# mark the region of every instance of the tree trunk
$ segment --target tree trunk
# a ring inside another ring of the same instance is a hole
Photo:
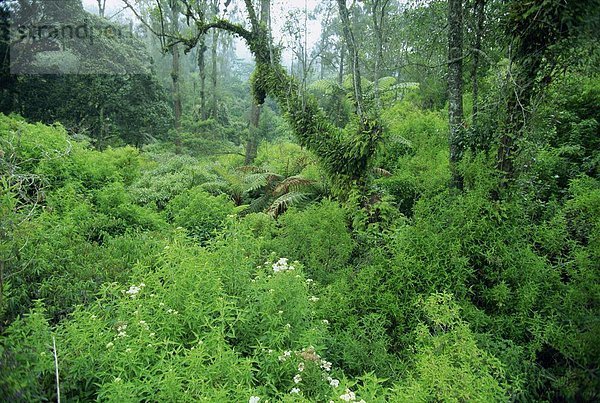
[[[173,44],[171,48],[172,58],[172,72],[171,70],[174,109],[175,127],[176,131],[175,140],[174,139],[176,153],[181,153],[181,140],[179,132],[181,123],[182,107],[179,82],[180,70],[180,57],[178,44]],[[178,2],[175,0],[171,0],[171,14],[172,32],[176,37],[179,33],[179,28],[178,23],[179,15]]]
[[[207,120],[206,99],[206,74],[205,57],[205,53],[207,49],[205,42],[205,35],[202,35],[199,41],[198,50],[198,62],[200,85],[200,115],[202,120]]]
[[[373,5],[373,21],[376,39],[376,53],[374,73],[374,96],[377,113],[379,113],[381,106],[379,87],[379,78],[381,65],[383,58],[384,27],[384,25],[386,10],[389,0],[376,0]]]
[[[472,96],[473,100],[472,117],[472,124],[475,129],[477,129],[477,121],[479,109],[478,94],[479,90],[478,85],[478,73],[482,41],[485,18],[484,8],[485,10],[485,0],[475,0],[475,17],[476,21],[475,34],[473,49],[473,60],[471,76],[472,76]]]
[[[253,103],[251,110],[249,130],[249,138],[246,144],[245,165],[251,165],[254,161],[257,155],[258,146],[259,142],[259,127],[261,111],[262,107],[254,102]]]
[[[461,143],[463,132],[463,97],[462,93],[463,81],[462,75],[463,43],[463,17],[462,0],[449,0],[448,13],[448,85],[449,107],[449,146],[450,156],[449,161],[451,173],[451,181],[450,186],[456,188],[462,188],[462,179],[457,171],[456,166],[461,157],[462,150]]]
[[[342,88],[343,82],[344,69],[345,55],[345,48],[343,44],[340,47],[340,59],[338,75],[338,83]]]
[[[257,155],[258,144],[260,140],[259,129],[261,110],[261,106],[257,104],[256,100],[252,99],[250,118],[249,137],[246,144],[245,165],[249,165],[253,163]],[[260,22],[268,27],[270,20],[270,0],[261,0],[260,6]],[[269,31],[268,35],[270,35]]]
[[[105,18],[106,0],[97,0],[99,13],[99,16],[103,18],[104,16]]]
[[[358,51],[353,33],[348,11],[345,0],[338,0],[339,13],[342,23],[345,42],[348,49],[352,69],[354,94],[356,111],[357,115],[362,118],[363,114],[363,108],[362,104],[363,99],[362,90]]]
[[[214,30],[213,32],[211,48],[211,60],[212,64],[211,75],[212,93],[211,102],[211,117],[216,120],[218,112],[218,97],[217,92],[218,80],[217,57],[217,50],[219,34],[219,30]]]

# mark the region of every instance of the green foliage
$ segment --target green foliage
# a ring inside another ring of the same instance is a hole
[[[0,115],[0,394],[11,400],[57,400],[51,341],[56,337],[63,400],[72,401],[326,401],[594,401],[598,398],[599,329],[600,187],[598,180],[598,83],[592,58],[578,42],[571,53],[556,45],[543,50],[567,60],[577,55],[586,60],[556,75],[548,58],[531,81],[545,90],[543,99],[526,99],[532,119],[520,128],[514,180],[503,182],[489,149],[508,118],[510,105],[501,105],[514,88],[506,83],[510,66],[490,43],[482,50],[490,70],[480,72],[480,112],[462,140],[462,161],[456,167],[464,179],[462,189],[449,189],[447,113],[418,109],[444,107],[444,2],[436,1],[391,13],[386,51],[377,74],[382,107],[374,117],[351,118],[348,76],[341,85],[327,78],[308,86],[315,97],[302,95],[299,84],[278,65],[279,50],[269,48],[262,28],[248,39],[258,61],[252,84],[256,101],[266,101],[260,128],[248,131],[244,118],[247,87],[240,85],[229,95],[227,72],[222,71],[223,98],[232,109],[219,105],[215,119],[201,120],[185,104],[180,135],[185,155],[176,155],[170,142],[150,144],[141,151],[130,147],[104,147],[151,138],[149,123],[159,133],[169,116],[160,112],[159,92],[150,78],[118,77],[89,80],[55,78],[42,88],[43,77],[22,78],[21,88],[33,101],[22,110],[39,112],[48,91],[95,90],[53,108],[56,116],[66,116],[65,126],[80,135],[69,135],[62,125],[27,124],[21,117]],[[517,11],[515,29],[549,23],[550,34],[562,36],[555,23],[579,24],[567,6],[566,20],[555,18],[557,2],[487,6],[487,42],[495,41],[504,10]],[[252,167],[244,167],[239,142],[255,135],[264,139]],[[353,6],[358,39],[371,35],[366,20],[370,4],[358,2]],[[374,68],[370,45],[361,50],[367,78]],[[364,78],[365,106],[373,105],[375,83]],[[105,151],[95,151],[82,139],[88,122],[90,134],[104,134],[92,140]],[[197,107],[195,79],[184,85],[188,101]],[[472,35],[473,16],[466,12],[465,34]],[[138,104],[128,98],[129,90],[145,96]],[[541,38],[535,31],[532,38],[548,44],[558,37]],[[403,58],[389,62],[399,43]],[[97,115],[104,106],[105,121]],[[289,141],[292,130],[298,144]]]
[[[355,246],[346,225],[346,213],[338,204],[332,201],[325,200],[318,204],[309,207],[302,211],[292,209],[282,216],[280,220],[282,227],[281,233],[276,243],[276,249],[293,259],[301,261],[305,264],[307,274],[319,282],[327,282],[334,278],[337,272],[346,265]]]
[[[208,193],[198,186],[182,193],[171,200],[165,210],[168,218],[172,221],[174,225],[186,228],[192,236],[196,237],[201,242],[206,242],[213,236],[215,231],[222,228],[228,216],[234,214],[234,205],[225,195],[213,196]]]
[[[193,187],[206,182],[213,177],[205,171],[206,170],[199,166],[198,160],[192,157],[172,154],[173,153],[151,153],[149,152],[145,155],[151,159],[143,171],[129,189],[136,203],[143,205],[148,205],[155,206],[158,210],[162,210],[174,197]]]
[[[85,36],[94,31],[93,46],[78,35],[55,35],[50,44],[42,45],[60,48],[61,52],[45,51],[38,49],[30,54],[4,59],[0,65],[3,74],[25,68],[38,74],[22,74],[3,85],[3,97],[12,100],[0,103],[0,112],[7,113],[17,111],[32,122],[42,122],[50,124],[61,122],[70,132],[89,137],[98,148],[128,144],[139,146],[165,136],[173,119],[172,109],[165,91],[159,84],[149,56],[143,43],[137,36],[126,33],[129,28],[85,12],[80,3],[74,2],[72,6],[55,9],[54,3],[40,3],[33,6],[26,3],[2,5],[2,13],[10,10],[13,21],[27,21],[31,18],[38,18],[37,23],[46,26],[64,26],[85,28]],[[3,34],[0,41],[7,49],[8,35]],[[8,20],[3,20],[2,26],[8,28]]]
[[[375,181],[377,185],[394,197],[400,211],[407,216],[411,216],[414,204],[420,197],[429,196],[438,192],[445,187],[449,180],[447,132],[447,120],[437,112],[424,112],[407,103],[399,103],[385,112],[383,118],[388,128],[387,134],[383,141],[385,148],[377,154],[374,164],[391,172],[391,176],[383,177]]]
[[[4,398],[13,401],[20,401],[43,400],[47,392],[52,390],[54,386],[54,367],[52,333],[45,316],[44,308],[38,302],[35,308],[25,316],[16,320],[0,340],[0,392]]]
[[[375,152],[383,130],[378,120],[367,117],[356,117],[347,130],[341,130],[328,120],[314,97],[299,93],[297,82],[278,64],[271,63],[268,58],[269,50],[267,45],[260,42],[258,37],[256,41],[249,44],[255,54],[265,59],[259,59],[251,80],[254,99],[258,104],[262,104],[267,94],[273,96],[280,106],[300,145],[307,148],[314,153],[331,176],[337,179],[342,188],[346,187],[354,181],[365,181],[371,158]]]
[[[500,361],[477,346],[476,339],[466,323],[460,318],[459,309],[450,294],[433,294],[421,303],[427,321],[418,325],[415,332],[416,343],[414,361],[414,367],[409,374],[405,383],[397,387],[398,401],[475,401],[479,402],[500,401],[510,401],[504,381],[504,370]]]

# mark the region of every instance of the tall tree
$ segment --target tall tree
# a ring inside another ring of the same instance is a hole
[[[219,30],[214,30],[212,34],[211,51],[211,82],[212,86],[210,115],[213,119],[217,119],[218,109],[218,93],[217,89],[218,83],[218,70],[217,66],[218,52],[217,54],[219,39]],[[212,0],[211,8],[214,18],[218,18],[219,12],[219,0]]]
[[[463,67],[463,9],[462,0],[448,0],[448,79],[449,117],[449,148],[450,156],[449,160],[451,173],[451,187],[462,188],[462,180],[457,170],[456,166],[461,156],[461,146],[463,131],[463,79],[462,75]]]
[[[338,0],[338,5],[340,17],[342,24],[343,35],[350,59],[352,71],[354,98],[357,115],[362,118],[364,109],[363,108],[363,99],[361,75],[358,50],[351,24],[349,13],[345,0]]]
[[[375,45],[376,49],[375,52],[374,83],[374,96],[377,113],[379,113],[381,106],[379,90],[379,79],[381,66],[383,59],[385,28],[385,19],[387,14],[387,10],[390,0],[372,0],[372,12],[373,26],[375,34]]]
[[[206,67],[205,54],[207,50],[205,35],[201,35],[197,48],[197,62],[199,71],[200,87],[200,116],[203,121],[208,118],[206,103]]]
[[[474,5],[475,27],[475,33],[473,43],[473,57],[471,74],[472,80],[472,96],[473,100],[472,115],[472,123],[474,127],[477,127],[477,116],[479,112],[479,82],[478,77],[480,60],[482,49],[482,41],[484,29],[485,17],[485,0],[475,0]]]
[[[106,4],[106,0],[97,0],[99,15],[101,17],[105,17]]]
[[[180,52],[178,43],[173,43],[170,48],[172,55],[172,69],[171,73],[174,109],[175,124],[175,128],[177,132],[179,131],[181,125],[182,107],[180,84]],[[169,4],[171,15],[171,35],[175,37],[179,36],[179,23],[180,9],[179,0],[169,0]],[[180,135],[176,132],[175,141],[176,153],[181,153],[181,140]]]
[[[246,144],[245,161],[246,165],[252,164],[257,155],[259,139],[259,128],[262,104],[253,99],[250,112],[250,118],[249,137]],[[260,24],[265,31],[268,38],[264,38],[271,42],[270,24],[270,0],[261,0],[260,5],[260,21],[257,20],[256,24]],[[270,53],[273,51],[269,50],[269,59],[272,57]]]
[[[539,94],[541,89],[551,81],[553,73],[561,62],[560,52],[557,45],[567,42],[581,35],[596,35],[600,26],[600,0],[580,1],[542,0],[522,1],[514,0],[507,3],[505,22],[506,35],[509,40],[509,56],[510,62],[507,80],[509,88],[506,104],[507,112],[497,156],[497,167],[504,173],[505,183],[514,177],[514,161],[517,151],[518,140],[522,138],[530,117],[532,100]]]

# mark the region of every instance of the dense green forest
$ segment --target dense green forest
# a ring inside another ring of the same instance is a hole
[[[600,0],[366,0],[362,1],[190,0],[19,0],[0,3],[0,401],[227,402],[331,402],[598,401],[600,397]],[[93,40],[65,35],[65,21],[97,33]]]

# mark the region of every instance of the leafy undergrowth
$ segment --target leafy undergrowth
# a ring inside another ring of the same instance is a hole
[[[591,176],[575,173],[554,191],[546,189],[543,198],[526,186],[499,199],[492,196],[498,180],[485,156],[464,157],[465,192],[458,194],[443,189],[448,177],[444,139],[445,123],[441,114],[420,112],[401,104],[384,116],[392,133],[393,151],[377,156],[377,165],[393,173],[374,182],[379,194],[370,209],[361,208],[352,197],[344,204],[324,197],[304,208],[292,207],[277,219],[266,213],[249,213],[244,207],[263,195],[236,187],[232,175],[228,187],[210,188],[202,184],[225,182],[224,172],[235,172],[242,162],[226,158],[207,160],[121,148],[99,152],[70,139],[60,126],[29,125],[19,118],[0,115],[1,176],[0,187],[1,336],[0,341],[0,395],[9,401],[56,400],[54,339],[56,343],[61,395],[66,401],[178,401],[245,402],[288,401],[343,402],[426,401],[593,400],[598,390],[599,335],[600,182]],[[261,154],[265,169],[320,178],[319,168],[300,151],[291,173],[287,154],[274,161]],[[550,174],[558,158],[546,149],[530,180]]]

